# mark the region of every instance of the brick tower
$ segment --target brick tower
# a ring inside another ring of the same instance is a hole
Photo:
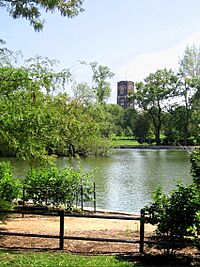
[[[117,83],[117,104],[124,108],[133,107],[134,107],[134,101],[130,101],[128,98],[129,94],[133,92],[134,92],[134,83],[131,81],[121,81]]]

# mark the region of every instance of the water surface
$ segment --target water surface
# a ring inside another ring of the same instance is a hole
[[[186,151],[176,150],[162,150],[140,149],[120,149],[118,150],[114,150],[110,156],[106,158],[87,158],[70,160],[67,158],[58,158],[57,163],[58,167],[63,167],[71,165],[77,168],[80,167],[86,170],[94,170],[93,179],[95,181],[97,190],[97,208],[116,211],[137,212],[146,205],[152,201],[152,194],[156,187],[161,186],[164,192],[168,193],[175,188],[177,182],[181,180],[185,183],[190,183],[192,180],[190,173],[189,155]],[[27,170],[27,166],[24,162],[14,159],[9,159],[14,167],[15,176],[19,177],[23,177]],[[8,160],[8,158],[1,158],[1,160]]]
[[[187,152],[178,150],[161,150],[139,149],[121,149],[117,150],[114,150],[111,156],[107,158],[90,158],[75,160],[70,164],[82,167],[89,170],[94,169],[94,181],[96,182],[97,192],[97,207],[110,210],[116,211],[137,212],[152,200],[152,194],[156,187],[161,186],[164,192],[168,193],[173,189],[180,180],[186,183],[190,183],[192,180],[190,173],[190,169],[189,156]],[[58,164],[63,167],[67,162],[66,158],[60,158]]]

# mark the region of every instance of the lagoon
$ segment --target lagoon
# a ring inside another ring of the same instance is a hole
[[[152,194],[156,188],[156,187],[161,186],[164,192],[168,193],[175,188],[176,184],[180,181],[187,183],[192,183],[192,178],[190,172],[190,168],[189,155],[187,151],[178,150],[156,149],[114,149],[109,157],[101,158],[85,158],[68,160],[70,158],[57,158],[57,165],[62,168],[70,165],[76,168],[80,167],[86,170],[93,170],[93,179],[96,183],[97,199],[97,209],[103,209],[124,212],[139,212],[141,208],[148,204],[152,201]],[[23,177],[27,170],[27,165],[22,161],[11,158],[1,158],[0,160],[10,160],[14,168],[14,173],[16,177]]]
[[[180,181],[187,183],[193,182],[190,173],[190,168],[189,155],[187,151],[177,150],[133,149],[115,149],[108,158],[86,158],[78,160],[74,160],[71,162],[72,166],[81,167],[88,170],[94,170],[94,180],[96,184],[97,192],[97,208],[115,211],[128,212],[138,212],[146,205],[152,201],[152,194],[156,188],[156,187],[161,186],[164,192],[168,193],[175,188],[176,184]],[[57,161],[59,166],[63,167],[67,164],[68,159],[64,158],[61,158]]]

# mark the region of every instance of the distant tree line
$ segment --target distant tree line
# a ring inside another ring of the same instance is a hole
[[[198,145],[200,142],[200,138],[199,134],[200,130],[200,49],[194,46],[186,48],[183,58],[179,63],[179,68],[178,72],[165,69],[158,70],[154,73],[150,73],[148,77],[145,78],[143,82],[139,82],[135,84],[135,92],[130,95],[130,100],[135,100],[135,109],[128,108],[130,109],[123,110],[119,107],[111,106],[108,108],[110,112],[115,120],[115,131],[116,135],[134,136],[139,142],[156,142],[157,145],[161,144],[172,145],[180,143],[182,145]]]

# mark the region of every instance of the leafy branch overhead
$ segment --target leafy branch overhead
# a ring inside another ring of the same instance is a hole
[[[61,16],[71,18],[78,15],[79,13],[84,11],[83,7],[82,6],[84,2],[83,0],[67,0],[69,1],[63,0],[30,0],[32,1],[24,0],[0,0],[0,7],[5,7],[8,11],[10,16],[15,19],[22,18],[24,18],[28,20],[33,27],[35,31],[40,31],[43,29],[44,25],[44,20],[41,19],[41,12],[43,9],[46,13],[58,11],[61,15]]]

